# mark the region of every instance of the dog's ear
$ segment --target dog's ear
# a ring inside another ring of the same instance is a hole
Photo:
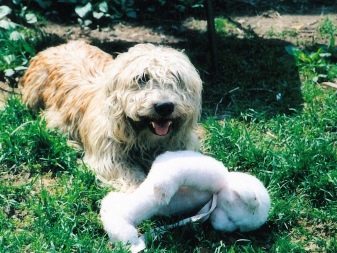
[[[201,107],[202,81],[198,72],[187,56],[183,53],[175,50],[174,53],[177,55],[176,60],[177,58],[176,64],[180,67],[176,68],[176,73],[173,74],[186,91],[185,95],[189,97],[187,98],[194,103],[193,106],[194,117],[193,122],[197,122],[200,117]]]
[[[112,138],[116,141],[120,143],[128,143],[134,140],[133,135],[133,130],[126,118],[125,112],[123,106],[122,96],[123,96],[120,91],[116,90],[117,91],[112,91],[107,98],[108,114],[110,118],[112,135]]]

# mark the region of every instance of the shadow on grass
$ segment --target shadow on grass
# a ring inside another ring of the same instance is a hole
[[[260,37],[250,38],[223,37],[217,39],[218,61],[218,74],[214,79],[211,75],[203,74],[203,80],[205,81],[203,99],[203,108],[205,116],[214,116],[217,118],[223,118],[229,116],[238,116],[242,113],[252,112],[264,117],[271,117],[278,114],[290,114],[296,111],[301,110],[303,101],[300,87],[301,83],[297,67],[293,57],[287,54],[285,48],[289,43],[281,40],[258,38]],[[208,69],[210,60],[208,58],[207,47],[196,43],[188,48],[188,54],[194,58],[194,62],[202,69]]]
[[[270,250],[275,240],[275,236],[267,224],[259,229],[252,232],[244,233],[236,232],[228,233],[216,231],[214,230],[208,221],[198,225],[189,225],[170,230],[166,233],[158,237],[151,245],[154,248],[160,247],[162,249],[166,249],[172,252],[232,252],[233,248],[231,247],[235,246],[235,250],[242,250],[239,252],[249,252],[246,250],[250,248],[250,252],[255,252],[255,248],[257,251],[262,248],[266,250]]]

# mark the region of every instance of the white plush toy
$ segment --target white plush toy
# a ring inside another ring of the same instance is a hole
[[[258,179],[251,175],[235,172],[229,172],[223,164],[215,159],[197,152],[189,151],[180,151],[176,152],[166,152],[156,158],[145,181],[133,193],[125,193],[111,192],[103,199],[100,213],[104,228],[107,232],[111,241],[115,242],[119,241],[131,244],[131,251],[136,252],[146,244],[143,239],[139,237],[136,226],[144,220],[156,215],[162,215],[169,216],[188,212],[202,207],[216,194],[217,198],[216,207],[210,215],[211,224],[217,230],[228,232],[236,230],[247,231],[257,229],[266,222],[270,205],[270,198],[266,189]]]
[[[210,220],[213,228],[220,231],[229,232],[237,230],[244,232],[251,231],[257,229],[266,222],[271,203],[269,195],[262,182],[255,177],[251,175],[239,172],[229,172],[226,176],[227,184],[217,193],[217,206],[210,216]]]

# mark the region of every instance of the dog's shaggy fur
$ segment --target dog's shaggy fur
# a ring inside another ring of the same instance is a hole
[[[270,206],[270,197],[265,187],[257,178],[248,174],[236,172],[228,172],[222,163],[211,157],[190,151],[178,151],[176,152],[167,152],[161,155],[155,160],[145,181],[132,193],[111,192],[103,199],[100,213],[104,228],[107,232],[112,242],[121,241],[125,243],[129,242],[135,248],[143,244],[142,239],[138,237],[136,226],[144,220],[156,215],[174,215],[178,213],[186,213],[205,204],[213,194],[217,194],[217,204],[210,216],[211,225],[217,230],[224,232],[230,232],[236,230],[243,232],[257,229],[266,222]]]
[[[202,83],[198,73],[185,54],[174,49],[148,44],[140,44],[130,48],[128,52],[120,54],[114,59],[108,54],[95,47],[80,41],[73,41],[66,44],[50,48],[37,54],[31,61],[28,69],[19,84],[22,88],[23,100],[28,106],[34,109],[44,108],[43,114],[49,127],[58,128],[82,144],[85,152],[85,160],[102,181],[110,182],[124,189],[129,189],[137,185],[143,180],[155,157],[167,150],[175,150],[188,149],[195,150],[199,148],[198,140],[194,132],[200,112]]]

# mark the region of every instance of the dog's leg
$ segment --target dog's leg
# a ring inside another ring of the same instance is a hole
[[[42,112],[42,116],[46,121],[48,129],[49,128],[54,129],[59,129],[61,132],[65,133],[67,133],[71,136],[72,135],[69,130],[70,129],[64,122],[62,113],[57,110],[57,109],[50,108]]]
[[[111,155],[105,153],[104,157],[100,154],[95,155],[91,155],[85,154],[84,160],[89,166],[96,174],[98,179],[104,183],[110,185],[114,188],[122,192],[131,192],[137,188],[144,180],[146,176],[143,170],[139,167],[131,164],[127,162],[118,162],[114,161]]]
[[[122,163],[116,164],[117,163],[113,164],[113,166],[118,169],[118,174],[117,178],[113,178],[108,182],[113,186],[119,187],[120,192],[132,192],[145,180],[146,176],[145,172],[139,166],[126,163]]]

